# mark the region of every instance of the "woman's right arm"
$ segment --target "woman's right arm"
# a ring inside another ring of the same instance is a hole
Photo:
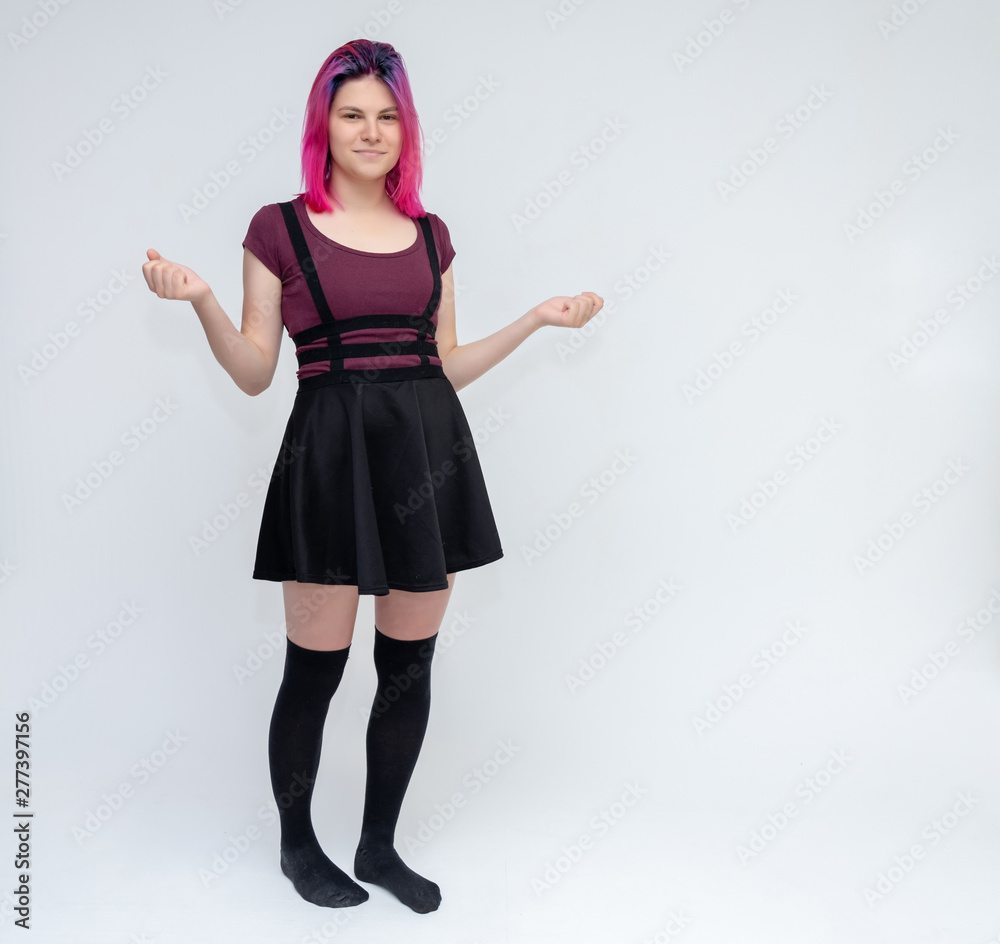
[[[281,281],[263,265],[261,261],[248,250],[244,249],[243,276],[244,293],[241,329],[237,329],[219,303],[208,284],[189,268],[162,258],[155,249],[146,251],[149,261],[143,264],[142,270],[148,286],[158,297],[190,301],[204,329],[213,354],[243,392],[254,397],[267,389],[272,381],[280,351],[283,323],[281,317]]]

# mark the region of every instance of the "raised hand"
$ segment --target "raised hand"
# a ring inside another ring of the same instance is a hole
[[[142,272],[149,288],[160,298],[182,300],[196,302],[211,293],[210,286],[190,268],[163,258],[156,249],[147,249],[148,261],[142,265]]]
[[[536,306],[534,310],[539,324],[570,328],[580,328],[602,309],[605,300],[594,292],[584,292],[573,297],[563,296],[556,296]]]

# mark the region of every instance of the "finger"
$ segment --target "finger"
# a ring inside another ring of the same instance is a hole
[[[159,297],[162,297],[161,292],[161,280],[159,268],[155,262],[150,262],[149,267],[147,281],[151,290]]]
[[[182,269],[175,267],[171,273],[171,280],[170,284],[173,297],[179,297],[183,292],[186,285],[186,276]]]
[[[170,298],[170,266],[158,265],[157,270],[157,285],[159,298]]]

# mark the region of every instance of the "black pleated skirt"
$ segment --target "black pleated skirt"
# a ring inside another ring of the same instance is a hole
[[[367,383],[335,383],[298,390],[266,494],[253,573],[255,579],[353,585],[363,594],[385,595],[392,589],[427,591],[447,589],[447,574],[484,565],[504,556],[473,438],[455,389],[445,376]]]

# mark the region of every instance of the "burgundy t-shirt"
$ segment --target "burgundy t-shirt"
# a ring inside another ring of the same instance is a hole
[[[310,220],[302,196],[292,200],[328,303],[335,320],[374,314],[422,315],[433,292],[433,280],[422,228],[414,220],[415,242],[405,250],[389,253],[368,252],[345,247],[322,234]],[[299,265],[278,203],[262,206],[251,220],[243,246],[254,254],[282,283],[281,316],[289,336],[322,322]],[[341,334],[344,343],[371,343],[417,340],[416,328],[383,328],[351,331]],[[343,358],[345,370],[417,365],[421,362],[419,354],[389,354],[372,357]],[[455,255],[447,227],[435,214],[426,213],[434,236],[441,274],[447,271]],[[329,360],[307,363],[296,371],[298,379],[329,371]],[[296,348],[303,351],[327,345],[325,338]],[[440,358],[428,354],[429,363],[441,365]],[[438,312],[436,308],[430,319],[436,328]]]

